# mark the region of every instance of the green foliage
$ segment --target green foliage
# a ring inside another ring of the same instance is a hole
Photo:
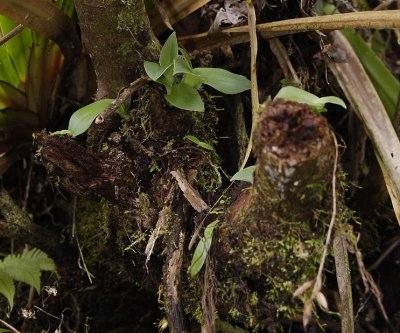
[[[396,109],[400,92],[400,83],[380,58],[375,53],[371,48],[354,29],[342,29],[341,31],[348,41],[365,69],[381,100],[390,118],[393,119],[396,113]],[[326,14],[332,14],[339,13],[336,7],[332,4],[319,0],[319,15]]]
[[[343,100],[335,96],[330,96],[319,98],[319,97],[304,90],[291,86],[282,87],[274,99],[279,98],[291,101],[307,104],[311,107],[312,110],[319,113],[325,111],[326,111],[325,106],[326,103],[336,104],[346,109],[346,106]]]
[[[52,135],[70,135],[74,137],[86,132],[98,115],[99,115],[115,100],[111,99],[102,99],[89,104],[81,108],[74,112],[69,121],[68,129],[54,132],[53,131]],[[117,113],[123,118],[126,117],[127,109],[129,108],[130,102],[128,101],[123,104],[117,109]]]
[[[200,147],[207,150],[215,152],[215,150],[212,145],[209,144],[205,142],[201,141],[196,137],[191,135],[187,135],[183,138],[190,141],[194,143]]]
[[[101,113],[112,103],[113,99],[102,99],[104,100],[99,100],[85,106],[81,108],[74,112],[69,121],[68,130],[65,130],[53,133],[54,134],[68,134],[74,137],[83,133],[88,129],[96,117]]]
[[[244,181],[246,182],[253,183],[253,176],[256,166],[254,165],[252,166],[250,166],[238,171],[230,180],[233,181]]]
[[[208,225],[205,230],[204,235],[200,240],[197,246],[193,255],[192,260],[190,267],[190,273],[192,277],[196,276],[199,272],[203,266],[206,259],[209,251],[211,247],[213,234],[214,229],[219,220],[216,220]]]
[[[63,63],[63,57],[59,48],[55,43],[41,36],[27,28],[24,29],[0,47],[0,130],[2,134],[0,141],[0,174],[2,174],[17,156],[18,148],[32,142],[32,133],[46,126],[51,116],[54,91],[57,87],[57,79]],[[17,26],[17,23],[4,16],[0,15],[0,36],[4,36]],[[73,15],[73,0],[57,0],[54,4],[68,15]]]
[[[250,89],[250,81],[244,76],[235,74],[219,68],[193,68],[188,53],[184,50],[178,47],[175,31],[169,37],[162,48],[159,59],[159,63],[145,61],[144,67],[147,74],[152,80],[162,84],[165,86],[167,93],[165,97],[170,104],[179,108],[192,111],[204,111],[204,104],[198,91],[202,84],[208,85],[223,93],[230,94],[236,94],[244,91]]]
[[[400,95],[400,83],[382,61],[371,49],[368,45],[354,29],[343,29],[341,31],[348,40],[366,71],[380,98],[390,118],[393,119],[396,113],[397,102]]]
[[[13,308],[13,303],[15,292],[14,280],[22,282],[34,287],[39,294],[41,289],[40,284],[41,271],[47,271],[56,272],[56,267],[52,259],[49,258],[46,253],[34,248],[19,255],[7,255],[0,263],[0,293],[7,298],[11,309]]]

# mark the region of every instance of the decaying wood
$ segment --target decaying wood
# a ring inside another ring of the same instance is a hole
[[[202,305],[203,321],[201,329],[201,333],[214,333],[216,329],[215,327],[216,325],[215,321],[216,321],[215,293],[215,289],[216,279],[212,262],[209,255],[205,263],[205,268],[203,281],[202,286],[203,286],[201,303]]]
[[[37,144],[41,146],[40,153],[41,160],[48,165],[55,179],[59,178],[64,188],[77,195],[88,198],[104,197],[114,203],[118,202],[123,206],[129,204],[129,193],[136,188],[134,178],[131,173],[133,166],[133,162],[126,154],[121,151],[111,149],[107,154],[97,154],[89,152],[82,146],[68,136],[54,136],[43,133],[38,133],[36,137]]]
[[[182,277],[182,266],[184,254],[184,246],[185,236],[181,229],[181,223],[178,223],[174,228],[173,234],[171,235],[169,245],[167,249],[167,253],[166,264],[164,270],[164,274],[166,293],[166,304],[167,308],[166,310],[169,326],[171,333],[188,333],[187,325],[182,305],[182,287],[181,283]]]
[[[173,197],[175,193],[175,186],[171,186],[171,187],[167,196],[164,202],[164,206],[159,213],[157,223],[151,234],[147,243],[146,248],[144,254],[146,255],[146,259],[145,263],[146,267],[148,263],[153,252],[154,247],[157,240],[159,236],[160,232],[167,222],[167,215],[168,211],[172,208],[170,206],[173,199]]]
[[[348,255],[347,250],[347,240],[345,235],[339,231],[334,238],[333,245],[335,261],[336,274],[341,302],[340,315],[341,313],[341,327],[343,333],[353,333],[355,327],[353,305],[353,301],[351,285],[351,279],[350,272]]]
[[[195,189],[193,187],[188,181],[180,170],[176,170],[171,172],[172,176],[177,180],[179,188],[180,188],[186,198],[194,209],[199,212],[203,211],[209,208],[209,207],[204,201],[201,197],[198,191]]]
[[[335,154],[334,143],[326,119],[322,117],[317,117],[306,105],[278,100],[270,103],[266,108],[260,120],[257,137],[255,139],[255,153],[257,157],[257,164],[254,183],[254,205],[259,206],[264,202],[271,200],[269,190],[272,189],[276,196],[283,201],[279,210],[283,218],[290,213],[292,219],[294,214],[304,220],[309,217],[316,204],[314,189],[310,189],[310,184],[321,182],[329,188],[331,181],[332,167]]]

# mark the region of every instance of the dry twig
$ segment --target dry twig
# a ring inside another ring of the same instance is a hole
[[[1,323],[13,332],[16,333],[22,333],[19,331],[15,328],[6,322],[4,320],[0,319],[0,323]]]
[[[250,39],[251,61],[251,90],[252,112],[252,125],[250,137],[247,149],[240,170],[244,168],[250,156],[252,148],[253,134],[257,121],[257,115],[259,107],[258,85],[257,82],[257,57],[258,47],[256,27],[256,17],[254,5],[251,0],[246,2],[248,10],[248,26]]]
[[[18,25],[8,33],[0,38],[0,46],[7,42],[8,41],[19,33],[24,29],[24,26],[21,24]]]
[[[336,218],[337,210],[336,185],[336,176],[338,160],[338,146],[336,138],[333,132],[331,132],[334,141],[335,147],[335,159],[332,174],[332,214],[321,259],[317,275],[315,279],[313,289],[310,298],[306,301],[304,305],[303,316],[303,325],[306,329],[311,319],[312,313],[312,305],[313,301],[317,299],[319,304],[322,305],[327,302],[321,292],[322,282],[322,276],[326,258],[328,253],[328,250]]]
[[[285,35],[311,31],[321,30],[330,31],[340,29],[349,28],[362,29],[360,28],[373,29],[385,29],[400,28],[400,10],[384,10],[382,11],[377,11],[359,12],[328,15],[313,17],[306,17],[265,23],[257,25],[257,31],[260,36],[267,39]],[[248,26],[243,26],[226,29],[222,31],[221,34],[210,36],[206,33],[187,36],[179,38],[180,44],[188,50],[199,49],[209,49],[229,45],[248,42],[250,38],[248,32]]]
[[[140,77],[129,85],[130,86],[125,89],[124,89],[120,95],[96,118],[95,123],[98,124],[103,123],[105,119],[109,117],[112,114],[117,111],[117,110],[129,97],[148,82],[149,82],[149,78],[145,77]]]

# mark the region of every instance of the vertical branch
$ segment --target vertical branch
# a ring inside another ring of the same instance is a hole
[[[343,333],[354,333],[354,319],[353,304],[350,271],[347,251],[346,236],[339,231],[338,234],[335,235],[333,243],[334,254],[337,280],[341,302],[340,315],[341,313],[341,328]]]
[[[256,27],[256,17],[254,5],[252,1],[253,0],[249,0],[246,2],[248,10],[248,23],[250,40],[251,58],[251,89],[252,111],[252,124],[250,137],[248,146],[245,155],[244,159],[240,168],[242,170],[245,166],[250,156],[252,148],[253,134],[257,121],[257,114],[259,106],[258,86],[257,81],[257,63],[256,65],[257,57],[258,47]]]
[[[144,73],[143,64],[144,60],[154,60],[158,54],[160,46],[152,31],[145,9],[143,0],[112,1],[96,0],[89,1],[81,0],[75,0],[75,4],[80,23],[83,43],[91,56],[97,77],[97,99],[108,97],[116,97],[120,89],[127,86]]]
[[[6,221],[0,221],[0,233],[3,237],[14,238],[39,247],[47,247],[45,246],[55,248],[57,239],[53,234],[44,228],[31,222],[29,215],[16,204],[7,191],[3,188],[0,189],[0,211]]]

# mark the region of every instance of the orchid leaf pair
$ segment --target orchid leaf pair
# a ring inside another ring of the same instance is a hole
[[[158,63],[146,61],[144,67],[147,74],[152,80],[164,85],[167,93],[165,96],[166,100],[172,105],[179,108],[192,111],[204,111],[204,104],[198,91],[203,84],[211,87],[225,94],[236,94],[250,89],[250,81],[245,77],[220,68],[193,68],[189,55],[184,49],[178,47],[175,31],[169,36],[161,50]]]

